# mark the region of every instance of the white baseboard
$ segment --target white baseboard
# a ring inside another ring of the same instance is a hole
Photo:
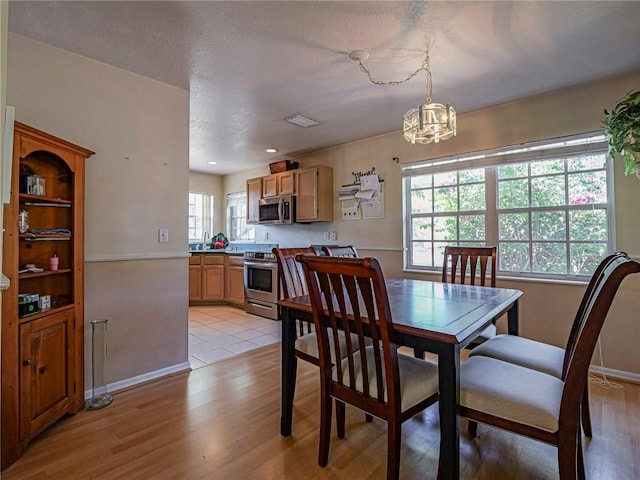
[[[604,375],[610,378],[625,381],[631,383],[640,384],[640,374],[624,371],[596,366],[592,365],[590,368],[590,373],[597,375]]]
[[[179,364],[178,364],[161,369],[125,379],[112,383],[108,384],[107,389],[109,393],[114,393],[120,390],[144,383],[149,381],[158,379],[166,376],[191,370],[190,362],[184,362]],[[92,390],[85,390],[85,400],[91,398],[92,394]]]

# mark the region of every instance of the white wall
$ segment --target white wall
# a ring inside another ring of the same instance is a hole
[[[90,388],[90,320],[108,318],[109,383],[162,369],[184,368],[188,358],[187,339],[188,293],[187,262],[187,226],[189,92],[10,33],[8,47],[8,102],[16,107],[17,120],[97,152],[86,163],[85,321],[86,383]],[[169,243],[158,243],[158,228],[169,228]]]

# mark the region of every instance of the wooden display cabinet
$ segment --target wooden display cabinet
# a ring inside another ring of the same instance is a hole
[[[20,123],[15,122],[10,202],[4,209],[3,271],[10,281],[10,287],[2,294],[1,367],[2,380],[1,389],[2,422],[1,427],[1,469],[5,468],[17,460],[34,437],[65,415],[76,413],[84,407],[84,250],[84,162],[93,152]],[[18,295],[28,293],[49,295],[51,306],[28,315],[19,315]],[[23,172],[30,172],[44,179],[44,189],[37,195],[26,194],[24,174],[21,182],[21,164]],[[19,232],[19,213],[23,210],[29,214],[29,231]],[[33,264],[43,271],[18,273],[27,264]],[[49,258],[56,256],[59,260],[58,270],[49,270]]]

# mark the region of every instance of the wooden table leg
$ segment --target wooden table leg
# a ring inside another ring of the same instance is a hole
[[[508,333],[511,335],[519,335],[519,317],[518,300],[516,300],[508,311],[507,315],[508,327]]]
[[[296,332],[295,327],[295,320],[290,317],[289,309],[280,307],[280,317],[282,324],[281,363],[281,436],[287,436],[291,435],[292,429],[292,414],[295,389],[297,365],[297,360],[294,349]]]
[[[458,479],[460,462],[459,447],[459,428],[457,414],[457,408],[459,396],[459,369],[460,365],[459,350],[456,345],[447,344],[439,352],[438,360],[439,376],[439,409],[441,437],[438,476],[440,480]]]

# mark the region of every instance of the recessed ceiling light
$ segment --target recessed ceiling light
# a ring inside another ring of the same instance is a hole
[[[293,116],[285,119],[286,121],[299,126],[304,127],[309,127],[314,126],[319,124],[320,123],[316,121],[303,116],[298,114],[297,114]]]
[[[274,148],[267,148],[265,151],[268,153],[276,153],[278,150]]]
[[[210,162],[206,162],[210,165],[215,165],[218,163],[214,161],[208,161]]]

